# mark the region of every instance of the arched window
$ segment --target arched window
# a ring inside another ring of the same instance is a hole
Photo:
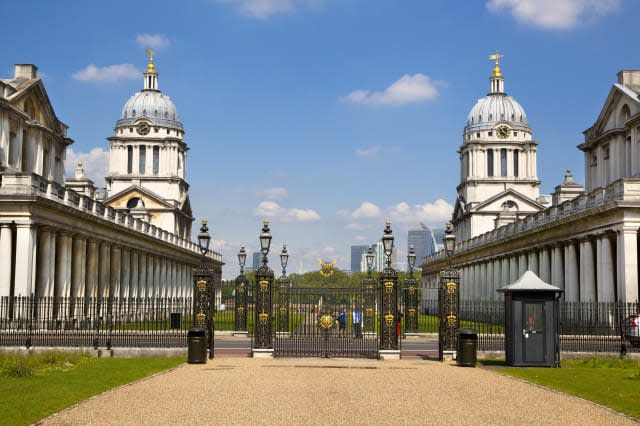
[[[137,197],[133,197],[127,201],[127,208],[129,209],[138,208],[143,208],[145,207],[144,202],[141,198]]]
[[[487,152],[487,174],[489,177],[494,176],[494,154],[493,149],[488,149]]]
[[[146,165],[146,146],[140,146],[139,149],[139,171],[140,175],[145,173]]]
[[[514,176],[517,177],[519,176],[519,152],[518,150],[514,150],[513,153],[513,164]]]
[[[621,110],[620,116],[620,120],[621,120],[619,124],[620,127],[623,126],[626,121],[629,120],[630,116],[630,110],[627,104],[624,104]]]
[[[132,117],[136,117],[136,112],[134,108],[132,111]]]
[[[133,165],[133,148],[132,146],[128,146],[127,149],[127,173],[130,174],[132,173]]]
[[[153,150],[153,171],[154,175],[159,173],[159,147],[154,145]]]
[[[507,177],[507,152],[506,148],[502,148],[500,151],[500,160],[501,176],[505,177],[506,175]]]

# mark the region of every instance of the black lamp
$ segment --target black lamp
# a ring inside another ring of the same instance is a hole
[[[367,251],[366,255],[364,256],[366,257],[367,271],[370,273],[372,270],[375,256],[374,255],[372,246],[370,246]]]
[[[453,254],[455,247],[455,236],[453,233],[453,226],[451,222],[448,222],[446,226],[445,234],[443,238],[444,248],[446,254],[450,261]]]
[[[285,244],[283,244],[282,249],[280,256],[282,268],[283,270],[283,275],[287,274],[286,273],[286,269],[288,261],[289,253],[288,255],[287,249]]]
[[[387,267],[391,267],[391,256],[394,244],[394,237],[391,228],[391,222],[387,221],[385,224],[384,236],[383,234],[382,241],[384,250],[387,260]]]
[[[245,263],[246,263],[247,254],[244,245],[242,245],[240,250],[237,256],[238,258],[241,274],[244,272]]]
[[[200,232],[197,237],[200,250],[203,256],[208,252],[209,245],[210,243],[211,237],[208,231],[207,220],[203,219],[201,222]]]
[[[408,264],[410,271],[410,273],[412,273],[415,265],[416,256],[415,252],[414,245],[410,245],[409,250],[408,257],[407,255]]]
[[[263,255],[263,264],[267,264],[267,255],[269,252],[272,238],[269,227],[269,222],[265,220],[263,223],[262,231],[259,237],[261,247],[261,251]]]

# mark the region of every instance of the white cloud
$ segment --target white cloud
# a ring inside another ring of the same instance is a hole
[[[429,76],[419,73],[412,76],[406,74],[382,91],[372,93],[367,90],[356,90],[341,98],[340,101],[358,104],[373,105],[402,105],[436,99],[438,95],[438,82],[434,82]]]
[[[353,219],[375,218],[380,217],[381,211],[379,207],[372,203],[368,202],[363,202],[352,214]]]
[[[283,222],[310,222],[320,220],[320,215],[315,211],[311,209],[285,208],[273,201],[262,201],[255,210],[255,216],[269,218],[273,220],[279,220]]]
[[[137,35],[136,39],[136,43],[140,46],[146,48],[162,49],[170,46],[171,42],[167,36],[163,34],[152,34],[145,33]]]
[[[412,206],[405,202],[401,202],[387,210],[388,215],[394,223],[409,225],[414,225],[420,222],[436,225],[440,225],[450,220],[453,209],[452,205],[442,199],[438,199],[432,203],[417,204]]]
[[[67,148],[65,163],[65,175],[68,177],[74,177],[77,166],[79,162],[82,162],[85,176],[94,181],[97,186],[103,185],[104,179],[108,172],[109,160],[109,152],[97,147],[86,153],[80,152],[76,153],[72,148]]]
[[[131,64],[118,64],[100,67],[90,64],[84,69],[76,72],[71,76],[76,80],[83,81],[106,82],[116,82],[122,80],[131,80],[140,78],[142,74]]]
[[[357,149],[356,152],[356,156],[360,157],[369,158],[375,157],[380,151],[381,150],[381,146],[377,145],[370,148],[364,149]]]
[[[598,18],[615,12],[620,9],[620,0],[489,0],[486,4],[487,9],[493,13],[500,13],[507,10],[516,20],[546,29],[565,30],[573,28],[584,22],[592,21]]]
[[[304,6],[316,9],[322,6],[325,0],[217,0],[222,3],[230,4],[241,14],[248,17],[256,19],[267,19],[278,14],[289,14],[295,12],[299,7]]]
[[[258,194],[268,200],[274,200],[283,199],[288,197],[288,192],[286,188],[280,187],[272,187],[274,188],[269,188],[262,191]]]

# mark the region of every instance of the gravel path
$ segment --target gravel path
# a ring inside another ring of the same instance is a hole
[[[581,425],[639,425],[635,421],[603,407],[501,375],[486,369],[458,367],[454,364],[420,360],[387,361],[334,359],[263,359],[219,357],[199,365],[184,364],[175,369],[102,394],[46,419],[43,425],[123,425],[230,424],[253,425],[370,425],[413,424],[462,425],[477,424],[504,425],[544,424]]]

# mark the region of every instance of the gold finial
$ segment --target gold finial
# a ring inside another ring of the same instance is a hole
[[[153,62],[153,56],[154,52],[151,48],[147,48],[145,51],[146,55],[149,57],[149,61],[147,67],[147,73],[155,73],[155,66]]]
[[[495,53],[489,56],[489,59],[495,61],[495,66],[493,69],[492,76],[495,77],[502,77],[502,73],[499,64],[500,59],[504,56],[497,51]]]

